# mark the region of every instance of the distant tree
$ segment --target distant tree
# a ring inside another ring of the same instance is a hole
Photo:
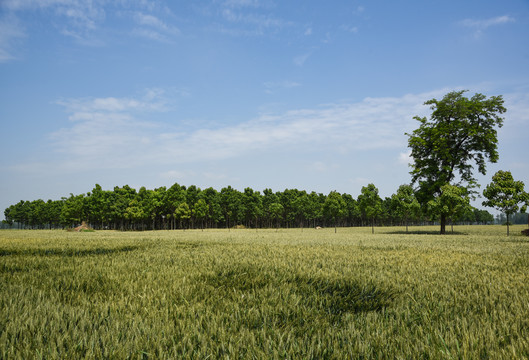
[[[166,216],[168,212],[167,191],[166,187],[162,186],[153,190],[151,194],[149,207],[151,216],[153,229],[156,229],[156,223],[163,225],[157,228],[163,228],[164,224],[164,216]]]
[[[322,220],[323,212],[323,204],[325,200],[325,196],[323,194],[312,191],[308,196],[309,201],[307,205],[308,205],[307,212],[307,219],[312,222],[314,227],[316,227],[316,221]]]
[[[493,223],[494,221],[494,216],[491,214],[486,210],[484,210],[475,208],[473,209],[474,215],[474,220],[479,224],[484,224]]]
[[[5,218],[4,223],[9,224],[7,225],[12,226],[15,221],[15,205],[10,205],[9,207],[4,210],[4,216]]]
[[[420,127],[408,135],[408,145],[411,149],[411,156],[414,160],[411,173],[413,183],[418,183],[417,197],[420,203],[425,204],[441,195],[443,186],[451,184],[465,187],[469,191],[476,187],[477,182],[472,173],[474,162],[477,166],[478,170],[482,175],[486,173],[486,159],[493,163],[498,160],[496,127],[501,127],[504,119],[499,115],[507,111],[503,105],[504,101],[501,96],[493,96],[488,99],[482,94],[476,94],[470,99],[463,96],[465,91],[455,91],[446,94],[441,101],[434,99],[427,101],[424,105],[431,105],[432,113],[429,120],[425,117],[414,117],[420,123]],[[446,216],[441,212],[441,234],[445,234]],[[453,183],[456,179],[457,174],[459,182]]]
[[[126,226],[125,225],[125,220],[127,220],[127,208],[129,208],[131,203],[136,197],[136,190],[132,188],[129,185],[125,185],[122,187],[115,186],[111,197],[112,201],[110,208],[111,208],[111,216],[113,220],[114,224],[114,228],[124,230]],[[135,220],[134,216],[132,219]]]
[[[345,203],[345,210],[346,212],[345,217],[347,220],[347,226],[351,226],[356,220],[359,216],[359,211],[357,203],[357,201],[349,194],[343,193],[342,197]]]
[[[269,208],[270,210],[270,215],[273,220],[275,220],[276,224],[276,229],[280,228],[279,227],[280,220],[281,220],[284,209],[281,203],[275,202],[277,203],[272,203]]]
[[[223,188],[220,192],[220,204],[226,224],[226,228],[230,228],[230,222],[238,222],[240,218],[240,213],[242,212],[243,208],[241,201],[241,193],[230,186]]]
[[[496,208],[506,214],[507,220],[507,234],[509,237],[509,219],[510,215],[516,213],[519,209],[523,212],[525,212],[529,203],[529,194],[524,191],[524,183],[521,181],[515,181],[510,171],[504,171],[500,170],[493,175],[491,183],[487,186],[483,192],[484,197],[488,200],[482,202],[484,206]]]
[[[87,207],[89,222],[94,228],[98,229],[102,227],[104,223],[110,220],[111,216],[111,210],[110,208],[112,203],[111,198],[111,192],[103,190],[99,184],[95,184],[95,185],[91,192],[87,193]]]
[[[296,208],[296,202],[298,198],[302,195],[302,192],[297,189],[286,189],[278,195],[280,202],[283,207],[283,219],[286,223],[288,228],[295,222],[296,218],[299,214]]]
[[[206,216],[207,221],[209,221],[211,226],[218,226],[218,223],[223,220],[222,211],[220,204],[219,194],[214,188],[210,187],[203,190],[200,194],[201,198],[205,201],[208,206],[208,212]]]
[[[175,210],[174,216],[180,223],[180,228],[184,228],[185,230],[185,226],[183,224],[183,223],[188,221],[191,217],[191,210],[189,206],[186,202],[184,202],[179,204],[179,205]]]
[[[309,195],[303,190],[299,192],[297,197],[293,201],[293,206],[295,213],[296,222],[297,222],[303,231],[304,223],[305,225],[305,220],[309,219],[310,215],[311,205],[311,201]]]
[[[332,220],[335,230],[335,234],[337,231],[337,221],[341,218],[347,216],[347,209],[345,200],[342,198],[341,194],[336,191],[331,191],[327,197],[323,205],[323,212],[326,217]]]
[[[209,210],[209,206],[208,205],[204,199],[199,199],[196,203],[193,209],[193,211],[195,218],[199,221],[200,221],[202,231],[204,227],[205,226],[203,222],[207,215]]]
[[[361,188],[361,193],[357,200],[359,208],[363,216],[371,222],[372,232],[374,235],[374,228],[375,220],[383,213],[382,200],[378,194],[378,188],[373,184],[369,184],[366,186]]]
[[[84,194],[74,195],[71,193],[69,198],[63,198],[64,204],[61,210],[60,221],[63,226],[73,226],[80,223],[87,218],[86,213],[87,208]]]
[[[258,220],[261,215],[262,211],[262,198],[259,192],[247,187],[244,191],[242,198],[244,205],[244,219],[246,222],[246,226],[250,227],[253,221],[256,229],[258,226]]]
[[[413,189],[411,185],[400,185],[396,193],[392,195],[391,199],[395,213],[403,219],[405,223],[406,227],[406,233],[408,233],[408,225],[409,219],[416,217],[420,211],[420,205],[418,201],[415,196]]]
[[[171,227],[173,230],[176,226],[176,220],[174,214],[177,207],[183,202],[187,202],[187,194],[185,186],[181,186],[177,183],[174,183],[171,187],[167,189],[164,199],[164,205],[163,207],[165,211],[167,217],[171,220]],[[190,200],[193,201],[193,199]]]
[[[442,218],[450,220],[452,224],[454,220],[464,215],[467,211],[471,210],[470,203],[470,199],[467,190],[462,187],[447,184],[441,187],[441,191],[440,194],[428,202],[428,211],[432,216],[434,218],[438,219]],[[453,224],[452,226],[452,233],[453,231]]]
[[[18,223],[19,228],[23,228],[28,225],[29,225],[31,208],[31,201],[25,201],[21,200],[21,201],[14,205],[11,209],[9,216],[14,222]]]
[[[142,186],[139,190],[137,196],[138,201],[138,205],[141,209],[143,216],[140,221],[142,230],[145,230],[146,226],[146,222],[150,219],[152,219],[152,203],[153,191],[149,190]],[[153,228],[154,230],[154,225]]]
[[[511,221],[509,221],[513,224],[528,224],[528,215],[529,214],[525,213],[517,212],[519,213],[514,213],[511,218]]]
[[[131,229],[137,230],[137,227],[142,221],[145,217],[144,211],[139,202],[137,198],[134,198],[130,200],[128,205],[124,212],[124,216],[128,223]]]

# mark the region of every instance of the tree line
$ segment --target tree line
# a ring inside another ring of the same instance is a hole
[[[105,191],[98,184],[90,193],[75,195],[56,201],[22,201],[5,209],[6,222],[32,227],[72,226],[84,220],[94,227],[125,230],[164,229],[244,226],[257,228],[266,227],[347,226],[371,225],[373,233],[375,225],[388,225],[405,224],[427,220],[439,220],[441,234],[445,233],[446,224],[461,221],[476,223],[493,222],[492,214],[470,207],[470,199],[475,197],[479,185],[473,173],[475,165],[479,173],[486,175],[486,162],[496,163],[499,158],[497,147],[497,129],[502,127],[506,110],[502,96],[487,97],[478,93],[470,98],[464,97],[464,90],[447,93],[441,100],[433,99],[425,102],[432,110],[430,117],[414,117],[421,125],[407,136],[412,160],[411,185],[403,185],[390,197],[382,200],[374,183],[363,187],[358,198],[332,191],[328,195],[291,189],[279,193],[266,188],[262,194],[248,187],[241,192],[229,186],[217,191],[212,188],[202,190],[194,185],[187,187],[175,184],[169,188],[162,187],[149,191],[143,187],[138,191],[127,186],[115,187],[113,191]],[[523,214],[529,205],[529,193],[525,192],[523,182],[515,180],[510,172],[499,170],[482,194],[486,199],[482,204],[488,207],[493,207],[506,214],[507,226],[510,222],[509,217],[520,209]]]
[[[319,193],[293,189],[275,192],[270,189],[260,192],[248,187],[241,191],[228,186],[218,191],[211,187],[203,190],[194,185],[187,187],[176,183],[170,187],[160,187],[152,190],[141,187],[138,191],[127,185],[104,191],[98,184],[89,192],[53,200],[20,201],[4,210],[5,222],[23,228],[37,229],[74,227],[84,221],[94,229],[137,230],[228,228],[239,226],[250,228],[330,227],[359,226],[403,225],[425,223],[435,219],[434,207],[420,206],[411,185],[402,185],[392,197],[381,198],[375,185],[370,184],[362,188],[360,195],[356,198],[349,194],[332,191],[326,195]],[[468,204],[451,216],[451,221],[486,224],[494,221],[494,217],[487,211],[473,208]]]

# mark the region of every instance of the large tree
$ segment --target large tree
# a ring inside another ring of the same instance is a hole
[[[483,194],[487,200],[482,203],[484,206],[496,208],[506,214],[507,218],[507,235],[509,235],[509,219],[510,215],[515,213],[520,209],[519,205],[522,204],[521,208],[521,212],[525,212],[529,203],[529,194],[524,191],[524,183],[521,181],[515,181],[510,171],[505,171],[499,170],[492,178],[492,182],[487,186],[483,192]]]
[[[493,96],[487,99],[484,95],[478,93],[470,98],[464,96],[465,91],[454,91],[445,95],[442,100],[432,99],[424,103],[432,108],[430,119],[417,116],[413,118],[420,122],[420,127],[408,135],[408,145],[411,149],[411,156],[414,160],[411,173],[413,183],[418,185],[417,196],[419,201],[424,205],[442,194],[441,188],[446,185],[451,184],[465,187],[470,194],[478,184],[473,175],[474,162],[481,174],[486,174],[486,160],[495,163],[499,157],[497,150],[497,132],[496,127],[501,127],[504,120],[501,116],[506,110],[502,96]],[[440,214],[441,234],[445,234],[446,215]]]
[[[428,202],[428,210],[434,219],[444,217],[445,219],[449,219],[452,225],[452,233],[453,231],[453,221],[466,213],[466,212],[471,211],[470,200],[466,188],[461,187],[448,184],[441,187],[441,194]]]

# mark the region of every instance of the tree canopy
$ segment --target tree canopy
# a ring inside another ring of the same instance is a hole
[[[464,96],[465,91],[455,91],[447,94],[441,100],[433,99],[427,101],[424,105],[430,105],[432,112],[429,119],[425,117],[414,117],[420,124],[419,128],[408,134],[408,145],[411,149],[412,165],[412,183],[418,184],[417,196],[421,204],[425,205],[430,201],[442,194],[442,187],[449,184],[463,186],[471,193],[478,184],[473,174],[474,163],[481,174],[486,174],[486,161],[495,162],[500,158],[497,149],[497,127],[501,127],[504,120],[501,116],[506,110],[502,96],[493,96],[487,99],[484,95],[478,93],[470,98]],[[446,215],[440,214],[441,234],[445,234]]]
[[[483,201],[482,205],[489,207],[493,207],[505,213],[507,217],[507,235],[509,235],[509,217],[520,209],[522,213],[525,212],[529,203],[529,194],[524,191],[524,183],[521,181],[515,181],[510,171],[504,171],[500,170],[493,175],[491,183],[484,189],[483,194],[487,200]]]
[[[372,233],[374,233],[374,226],[376,218],[381,215],[383,211],[382,200],[378,194],[378,188],[373,184],[369,184],[366,186],[361,188],[361,193],[358,198],[358,204],[361,212],[365,217],[371,221]]]
[[[396,193],[392,195],[391,199],[392,205],[397,215],[403,217],[405,221],[406,225],[406,231],[408,234],[408,221],[413,218],[418,216],[420,212],[420,205],[416,198],[415,194],[413,190],[412,186],[404,184],[399,187]]]
[[[332,191],[328,195],[296,189],[287,189],[275,192],[268,188],[261,192],[250,188],[240,191],[229,186],[219,191],[211,187],[203,190],[193,185],[188,187],[177,184],[171,186],[152,189],[141,188],[137,190],[126,185],[107,190],[96,184],[92,191],[80,194],[71,194],[58,200],[44,200],[21,201],[6,208],[4,212],[6,225],[12,224],[19,227],[39,229],[50,228],[73,227],[84,221],[95,229],[143,230],[231,227],[241,225],[254,228],[289,227],[316,227],[394,225],[429,223],[429,217],[424,213],[410,213],[393,206],[393,196],[381,199],[374,184],[369,184],[356,199],[349,194]],[[470,217],[461,220],[470,223],[488,221],[493,216],[485,211],[474,211]],[[411,208],[416,207],[413,193],[407,191],[401,202],[412,201]],[[400,187],[398,193],[402,195],[403,191]]]

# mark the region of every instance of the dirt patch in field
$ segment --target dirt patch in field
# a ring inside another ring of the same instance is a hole
[[[93,231],[93,229],[89,226],[88,225],[84,220],[80,226],[74,228],[73,230],[78,232],[85,231]]]

